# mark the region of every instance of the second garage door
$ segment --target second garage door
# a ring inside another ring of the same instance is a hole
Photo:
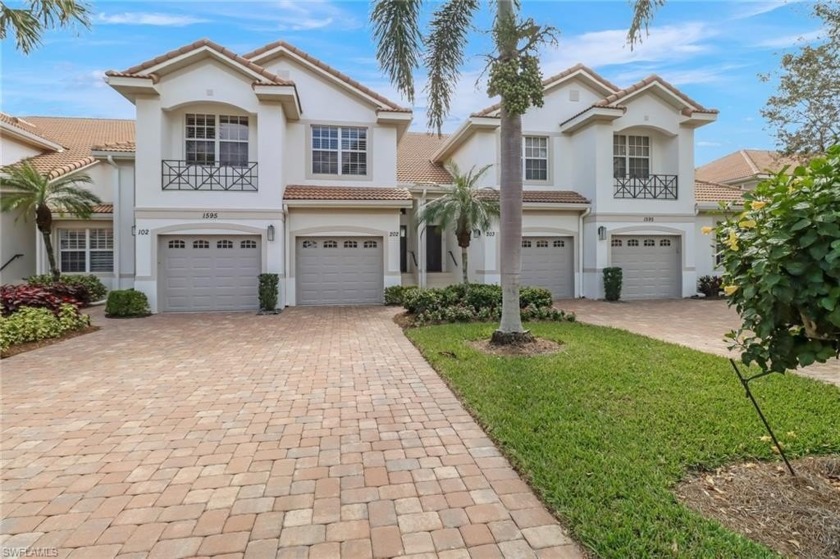
[[[296,239],[296,299],[298,305],[338,305],[381,304],[383,300],[383,239],[367,237],[308,237]]]
[[[612,241],[612,266],[623,268],[623,284],[621,294],[621,299],[648,299],[679,298],[681,294],[681,264],[679,236],[613,236]]]
[[[550,290],[555,299],[574,297],[574,254],[572,237],[527,237],[522,240],[522,259],[521,282],[523,286],[532,286],[543,287]]]

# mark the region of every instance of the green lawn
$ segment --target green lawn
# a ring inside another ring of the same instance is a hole
[[[436,326],[407,330],[407,335],[446,380],[553,511],[562,518],[578,540],[603,558],[684,557],[775,557],[770,550],[736,534],[678,504],[670,489],[690,470],[752,459],[775,460],[768,443],[759,439],[766,433],[725,359],[622,331],[575,323],[541,323],[528,325],[535,335],[566,343],[565,351],[555,355],[525,358],[503,358],[484,355],[464,342],[489,337],[495,325],[481,324]],[[766,415],[792,456],[840,453],[840,389],[792,375],[773,375],[752,384]]]

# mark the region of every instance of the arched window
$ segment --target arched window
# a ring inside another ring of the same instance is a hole
[[[233,246],[233,241],[229,240],[220,240],[218,241],[217,242],[217,248],[220,249],[232,249],[234,245]]]
[[[656,246],[656,244],[655,240],[651,239],[645,239],[643,244],[644,244],[645,247],[651,247]]]
[[[547,240],[538,240],[536,244],[537,248],[547,248],[549,245]]]
[[[667,239],[664,239],[660,240],[660,246],[665,247],[670,247],[671,245],[671,240]]]
[[[187,246],[184,240],[171,240],[169,241],[168,242],[168,248],[171,249],[183,249]]]
[[[627,243],[627,246],[630,247],[638,247],[639,245],[639,240],[637,239],[629,239]]]
[[[256,249],[257,245],[256,241],[252,240],[243,240],[240,245],[242,249]]]
[[[323,242],[323,248],[336,248],[338,247],[338,243],[334,240],[328,240]]]
[[[524,240],[523,238],[522,243],[522,248],[531,248],[532,246],[532,242],[529,240]]]
[[[358,248],[358,244],[356,241],[346,240],[343,244],[344,248]]]
[[[306,249],[313,248],[317,248],[318,244],[317,241],[308,240],[304,240],[302,244],[302,248]]]
[[[622,239],[618,239],[614,238],[611,241],[611,246],[614,247],[621,247],[623,246],[623,242]]]
[[[210,245],[209,241],[205,240],[196,240],[194,241],[193,242],[193,249],[209,249]]]
[[[369,240],[364,242],[363,247],[366,248],[377,248],[378,246],[378,242],[374,240]]]
[[[553,242],[553,246],[556,248],[564,248],[565,246],[565,242],[562,240],[556,240]]]

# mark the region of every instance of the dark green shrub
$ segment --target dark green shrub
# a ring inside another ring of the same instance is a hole
[[[603,276],[605,295],[606,300],[611,301],[617,301],[620,299],[623,277],[622,269],[618,267],[608,267],[603,269]]]
[[[109,292],[106,304],[105,313],[107,317],[142,317],[150,315],[150,309],[146,295],[142,292],[131,289],[125,290],[116,290]]]
[[[443,297],[443,290],[439,289],[416,289],[405,294],[403,306],[409,312],[413,314],[420,314],[429,310],[436,310],[442,307]]]
[[[708,298],[715,298],[719,297],[723,289],[723,282],[722,277],[706,275],[698,278],[697,290]]]
[[[60,276],[59,283],[72,286],[81,286],[86,289],[88,301],[80,301],[86,305],[94,302],[104,300],[107,293],[107,289],[100,279],[96,275],[87,274],[85,275],[64,275]],[[27,278],[27,284],[47,288],[56,283],[51,274],[42,274]]]
[[[276,310],[278,298],[279,275],[275,273],[264,273],[259,275],[259,299],[260,311],[265,312],[271,312]]]
[[[520,307],[525,308],[529,306],[536,307],[551,307],[553,304],[553,297],[551,293],[548,289],[537,287],[531,287],[527,286],[520,289]]]
[[[411,291],[419,288],[416,286],[391,286],[384,289],[384,301],[385,305],[403,305],[405,295]]]

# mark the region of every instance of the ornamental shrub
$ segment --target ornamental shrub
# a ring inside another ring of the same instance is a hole
[[[258,294],[260,307],[260,311],[265,312],[271,312],[276,310],[278,298],[279,275],[275,273],[263,273],[258,275],[259,281],[259,289]]]
[[[150,310],[147,297],[144,293],[133,289],[115,290],[110,292],[107,299],[105,311],[106,316],[110,318],[144,317],[150,315]]]
[[[74,305],[65,304],[60,307],[57,315],[47,308],[27,307],[22,307],[9,317],[0,317],[0,351],[4,352],[12,346],[59,337],[68,332],[81,329],[90,325],[90,317],[80,313]]]
[[[608,267],[603,269],[603,278],[605,294],[605,299],[608,301],[618,301],[620,298],[623,280],[623,270],[619,267]]]
[[[96,276],[91,274],[83,275],[61,275],[58,283],[70,286],[81,286],[87,290],[86,299],[79,299],[83,304],[87,305],[91,303],[104,300],[107,294],[107,289],[100,279]],[[49,288],[55,284],[56,282],[50,273],[28,277],[26,282],[30,285]]]
[[[417,286],[391,286],[384,289],[384,301],[385,305],[403,305],[405,295],[410,291],[418,289]]]
[[[56,294],[46,288],[27,285],[3,285],[0,289],[0,300],[2,300],[2,316],[9,316],[16,312],[22,307],[43,308],[57,315],[60,311],[63,304],[69,304],[78,308],[80,302],[74,298],[67,295]]]
[[[840,355],[840,144],[828,149],[826,157],[813,158],[807,166],[798,166],[790,176],[783,170],[744,195],[744,210],[730,215],[713,230],[719,242],[723,244],[722,259],[724,292],[741,317],[741,328],[726,335],[732,340],[731,349],[738,349],[745,364],[756,363],[762,370],[780,372],[821,362]]]
[[[697,290],[707,298],[716,298],[720,296],[723,288],[723,282],[722,277],[718,276],[705,275],[698,279]]]

